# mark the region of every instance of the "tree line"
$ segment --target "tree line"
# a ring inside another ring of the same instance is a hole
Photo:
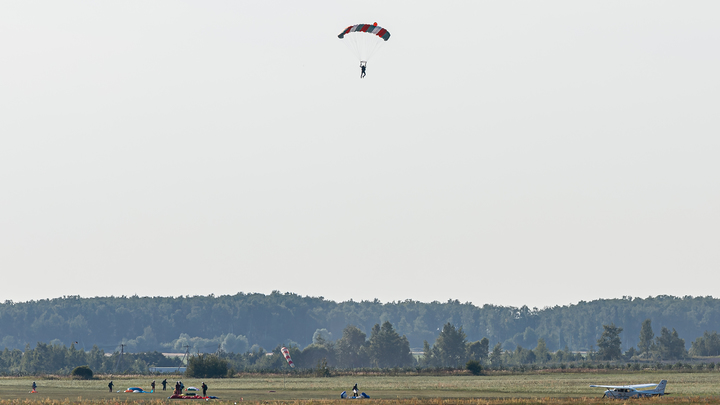
[[[531,365],[541,367],[553,364],[571,367],[589,362],[662,362],[680,360],[693,356],[717,355],[720,351],[720,338],[716,332],[707,332],[692,342],[689,353],[685,348],[685,342],[675,329],[661,328],[660,335],[655,336],[650,318],[641,323],[638,347],[623,352],[621,334],[624,329],[613,324],[603,326],[603,332],[597,341],[597,349],[584,353],[571,351],[567,348],[551,352],[543,338],[539,338],[533,350],[519,345],[512,349],[504,349],[500,341],[491,348],[487,336],[477,341],[469,341],[462,327],[446,323],[432,344],[424,340],[422,353],[415,356],[411,351],[407,337],[398,333],[389,321],[373,325],[369,337],[355,325],[347,325],[338,340],[332,340],[326,329],[315,331],[312,343],[303,349],[290,344],[289,350],[298,370],[314,370],[322,375],[329,375],[329,369],[377,369],[400,368],[429,369],[458,369],[467,368],[475,374],[486,368],[502,369],[508,367]],[[177,358],[167,357],[157,352],[130,354],[114,353],[108,356],[96,346],[88,351],[78,350],[73,343],[68,349],[65,345],[38,343],[35,348],[26,347],[24,351],[6,349],[0,353],[0,374],[30,374],[53,373],[66,374],[82,365],[97,373],[123,373],[146,374],[149,366],[179,367],[184,364]],[[276,371],[288,368],[279,343],[272,352],[266,352],[261,347],[245,352],[227,352],[220,348],[212,355],[197,354],[188,360],[187,375],[199,377],[223,377],[246,371]]]
[[[241,353],[273,348],[280,342],[302,348],[314,344],[313,337],[317,331],[326,330],[329,338],[341,336],[346,325],[353,325],[369,336],[374,326],[390,322],[398,333],[406,338],[411,348],[422,350],[424,341],[433,342],[446,323],[461,327],[468,340],[476,343],[485,338],[507,350],[534,347],[541,338],[550,352],[567,349],[574,351],[589,351],[596,345],[605,325],[614,324],[626,331],[620,347],[624,352],[638,345],[642,322],[647,318],[659,327],[674,328],[682,337],[697,337],[715,329],[720,322],[720,300],[710,297],[679,297],[665,296],[600,300],[547,308],[511,307],[489,305],[477,306],[455,300],[426,303],[411,300],[383,303],[378,300],[335,302],[319,297],[304,297],[289,293],[274,292],[270,294],[238,294],[230,296],[160,297],[106,297],[82,298],[75,296],[18,303],[6,301],[0,305],[0,348],[19,349],[41,342],[70,346],[75,341],[77,347],[88,350],[94,346],[111,353],[123,343],[129,352],[178,352],[189,346],[192,352],[213,353],[220,349],[226,352]]]
[[[35,347],[28,346],[23,350],[5,348],[0,354],[0,374],[6,375],[68,374],[74,369],[81,366],[88,366],[94,373],[109,374],[147,374],[150,366],[180,367],[184,364],[177,358],[169,358],[158,352],[134,353],[113,353],[108,355],[96,346],[87,351],[77,349],[73,343],[69,348],[63,345],[38,342]]]
[[[692,342],[690,350],[686,350],[686,344],[675,328],[671,330],[664,326],[661,328],[660,335],[656,336],[653,331],[651,319],[645,319],[641,325],[637,349],[632,347],[623,354],[621,348],[620,333],[624,330],[614,325],[603,325],[604,330],[598,342],[597,358],[601,360],[617,360],[624,359],[655,360],[659,361],[684,359],[690,356],[695,357],[716,356],[720,355],[720,337],[716,331],[710,332],[706,331]]]

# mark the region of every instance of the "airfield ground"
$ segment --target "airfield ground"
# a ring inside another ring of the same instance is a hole
[[[668,392],[673,395],[650,400],[659,403],[691,403],[720,404],[720,373],[683,373],[640,372],[631,374],[595,373],[562,373],[474,376],[348,376],[325,378],[266,376],[245,376],[237,378],[204,380],[209,386],[208,394],[220,397],[215,402],[233,404],[243,402],[307,405],[328,404],[340,401],[339,394],[357,383],[361,390],[371,395],[371,399],[362,403],[405,404],[539,404],[606,403],[611,400],[602,399],[603,389],[589,388],[589,384],[633,384],[657,382],[664,378],[668,380]],[[122,403],[155,404],[185,402],[193,400],[166,400],[171,391],[144,394],[118,392],[130,387],[139,387],[148,390],[153,377],[159,389],[162,376],[129,378],[112,377],[115,392],[109,394],[107,386],[109,378],[85,381],[62,378],[26,378],[8,377],[0,378],[0,405],[41,403],[45,405],[79,403],[115,404]],[[203,380],[182,378],[185,385],[199,387]],[[38,394],[30,394],[32,381],[36,381]],[[174,383],[179,377],[170,375],[167,381]]]

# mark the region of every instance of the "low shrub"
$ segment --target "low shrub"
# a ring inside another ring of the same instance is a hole
[[[78,379],[89,380],[93,378],[93,371],[86,365],[82,366],[79,366],[73,369],[71,373],[71,377]]]

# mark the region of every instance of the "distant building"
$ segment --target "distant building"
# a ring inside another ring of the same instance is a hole
[[[186,367],[149,367],[148,369],[150,373],[184,373],[186,369]]]

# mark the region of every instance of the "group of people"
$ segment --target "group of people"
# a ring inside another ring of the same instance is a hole
[[[182,395],[182,392],[184,388],[184,384],[180,381],[177,381],[176,384],[174,394],[177,395]],[[208,387],[205,382],[202,382],[201,388],[202,390],[202,396],[205,397],[207,396],[207,391]]]
[[[181,381],[177,381],[175,386],[174,395],[182,395],[183,390],[185,386]],[[201,386],[202,390],[202,396],[206,397],[208,386],[203,381]],[[162,386],[162,390],[166,392],[167,383],[168,385],[167,379],[165,379],[161,382]],[[109,392],[113,393],[113,387],[114,385],[112,380],[108,384]],[[151,383],[151,392],[154,392],[156,385],[155,379]],[[33,391],[35,391],[36,385],[33,381]]]
[[[108,384],[109,392],[113,392],[113,388],[114,384],[111,380]],[[166,389],[167,384],[167,380],[165,378],[161,383],[163,386],[163,391],[167,390]],[[156,385],[155,381],[154,379],[151,383],[151,391],[154,392]]]
[[[175,386],[174,395],[182,395],[184,385],[181,381],[177,381]],[[203,397],[207,397],[207,391],[208,387],[206,383],[202,382],[201,388]],[[358,396],[359,392],[357,384],[355,384],[352,389],[353,394],[354,398]],[[114,385],[113,380],[108,383],[109,392],[112,393]],[[167,379],[164,379],[161,383],[164,391],[166,390],[167,384]],[[32,392],[36,392],[37,385],[33,380],[32,387]],[[154,392],[156,384],[154,379],[151,383],[152,392]]]

